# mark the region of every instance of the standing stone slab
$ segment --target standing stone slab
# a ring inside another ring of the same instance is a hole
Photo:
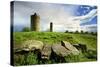
[[[51,45],[45,44],[47,45],[44,45],[42,50],[41,53],[41,58],[44,59],[50,59],[51,51]]]
[[[61,45],[71,52],[73,55],[78,55],[80,52],[72,45],[68,42],[66,41],[61,41]]]
[[[54,44],[52,47],[53,52],[57,55],[64,57],[70,54],[70,51],[64,47],[60,44]]]

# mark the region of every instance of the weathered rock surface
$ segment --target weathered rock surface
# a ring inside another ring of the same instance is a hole
[[[41,53],[41,58],[44,59],[50,59],[51,51],[51,45],[46,45],[48,44],[44,45],[42,50]]]
[[[21,45],[21,46],[20,50],[19,50],[16,52],[23,50],[26,51],[34,51],[36,49],[42,50],[44,44],[43,43],[43,42],[35,40],[26,40],[28,41],[24,41]]]
[[[54,44],[52,47],[53,52],[60,56],[64,57],[70,54],[71,52],[60,44]]]
[[[61,45],[71,52],[73,55],[78,55],[80,53],[77,49],[77,48],[70,44],[69,42],[65,41],[61,41]]]
[[[35,40],[28,40],[26,41],[21,44],[21,48],[16,51],[17,52],[26,53],[30,51],[34,51],[35,54],[38,54],[38,58],[43,59],[47,59],[47,60],[51,58],[51,54],[53,58],[54,54],[57,55],[54,57],[59,57],[57,58],[62,57],[61,59],[64,58],[64,57],[70,55],[68,54],[78,55],[79,53],[79,51],[72,45],[68,42],[66,41],[61,41],[61,43],[56,44],[58,43],[52,45],[46,44],[45,46],[43,42]]]

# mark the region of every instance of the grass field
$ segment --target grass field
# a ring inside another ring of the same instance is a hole
[[[43,42],[47,44],[51,44],[61,42],[59,41],[64,40],[70,42],[72,44],[78,44],[76,43],[86,44],[88,50],[93,50],[92,52],[82,53],[79,54],[81,55],[75,56],[71,55],[67,57],[66,56],[66,61],[67,63],[72,62],[76,62],[91,61],[96,61],[97,59],[97,37],[96,35],[87,34],[83,34],[67,33],[49,32],[14,32],[13,35],[14,41],[13,39],[14,44],[14,48],[20,47],[22,45],[20,44],[27,40],[33,39],[34,40],[38,40]],[[26,55],[18,55],[14,54],[14,65],[25,65],[34,64],[38,64],[37,60],[35,59],[37,58],[35,54],[31,53],[30,53]],[[50,60],[47,62],[45,63],[51,63],[49,64],[54,63],[58,63],[56,62],[52,62],[54,61]],[[92,56],[96,56],[96,57],[90,57]],[[88,58],[89,57],[91,58]]]

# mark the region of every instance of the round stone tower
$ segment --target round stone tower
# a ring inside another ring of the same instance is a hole
[[[35,13],[33,14],[35,15],[31,15],[31,31],[40,31],[40,16]]]

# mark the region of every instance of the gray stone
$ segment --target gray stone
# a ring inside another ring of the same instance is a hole
[[[77,48],[70,44],[69,42],[65,41],[61,41],[61,45],[71,52],[73,55],[78,55],[80,53]]]
[[[53,52],[57,54],[55,55],[58,55],[64,57],[70,54],[70,51],[64,47],[60,44],[54,44],[52,47]]]
[[[36,49],[42,50],[44,44],[43,43],[43,42],[35,40],[26,40],[28,41],[24,41],[21,45],[21,47],[19,51],[23,50],[24,51],[34,51]]]
[[[50,59],[51,51],[51,45],[44,45],[42,50],[41,53],[41,58],[44,59]]]

